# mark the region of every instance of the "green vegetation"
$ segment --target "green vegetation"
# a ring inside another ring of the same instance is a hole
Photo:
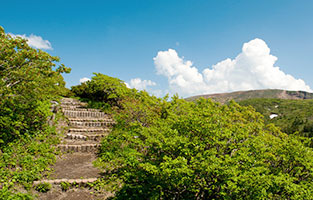
[[[93,76],[91,81],[85,82],[80,85],[71,87],[71,91],[77,96],[80,97],[83,101],[87,101],[91,107],[104,109],[105,110],[109,110],[114,107],[120,107],[120,103],[125,97],[129,91],[124,82],[119,79],[111,77],[98,73],[94,73],[95,76]]]
[[[50,191],[52,187],[50,183],[42,183],[40,184],[39,184],[35,186],[35,190],[37,190],[39,192],[43,192],[44,193],[49,191],[49,189]]]
[[[311,140],[310,145],[312,148],[313,144],[313,114],[312,110],[313,106],[313,100],[297,100],[275,99],[249,99],[240,102],[239,101],[240,105],[247,106],[251,106],[255,108],[257,112],[259,112],[264,115],[264,119],[266,124],[272,123],[281,128],[282,131],[288,134],[294,134],[300,136],[309,138]],[[277,117],[270,119],[270,114],[277,114]]]
[[[216,104],[210,100],[200,99],[195,102],[188,102],[175,96],[170,101],[166,98],[158,98],[149,95],[145,92],[127,89],[125,85],[121,83],[119,91],[126,91],[119,101],[118,106],[113,109],[117,123],[111,134],[104,138],[99,154],[97,165],[105,170],[104,181],[111,183],[116,183],[116,194],[115,199],[312,199],[313,189],[313,153],[311,148],[305,146],[294,137],[290,137],[271,124],[265,125],[262,116],[251,107],[243,107],[232,101],[227,105]],[[89,84],[91,85],[98,80],[93,78]],[[88,88],[83,88],[88,95]]]
[[[55,128],[48,125],[47,120],[53,121],[51,118],[52,114],[50,104],[50,100],[58,100],[59,96],[66,94],[65,83],[61,73],[71,71],[62,64],[56,67],[56,63],[59,61],[59,57],[54,57],[43,51],[34,49],[28,46],[25,39],[19,38],[13,38],[9,35],[5,33],[2,27],[0,27],[0,178],[0,199],[27,199],[32,198],[28,195],[19,193],[16,188],[23,187],[29,190],[33,181],[41,178],[41,172],[47,170],[48,165],[55,161],[54,149],[50,145],[58,143]]]
[[[71,184],[68,182],[62,182],[60,183],[62,191],[67,191],[69,188],[70,190]]]

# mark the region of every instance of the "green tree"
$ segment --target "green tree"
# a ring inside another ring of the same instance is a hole
[[[4,28],[0,27],[0,134],[0,145],[12,141],[22,135],[39,129],[46,123],[47,117],[47,107],[49,110],[49,101],[66,92],[65,83],[61,74],[65,72],[69,73],[70,69],[61,64],[56,67],[56,63],[59,62],[59,58],[50,55],[46,52],[29,47],[26,40],[19,37],[14,38],[4,32]]]

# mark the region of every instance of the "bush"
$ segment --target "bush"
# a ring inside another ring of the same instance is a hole
[[[151,97],[144,92],[136,93],[136,98],[126,98],[123,102],[123,109],[117,117],[117,124],[112,133],[102,141],[98,163],[104,170],[108,179],[124,182],[116,194],[116,199],[313,199],[313,175],[312,171],[313,163],[313,154],[312,149],[302,146],[301,142],[281,132],[273,125],[265,125],[262,116],[251,107],[242,107],[232,101],[229,105],[221,105],[210,100],[201,99],[196,102],[189,102],[175,97],[169,102],[166,98],[162,99]]]
[[[115,78],[99,73],[94,73],[95,76],[92,77],[91,81],[89,81],[85,82],[80,85],[76,86],[73,86],[71,89],[74,94],[79,97],[85,99],[91,100],[91,102],[100,102],[103,104],[99,104],[103,107],[109,108],[113,106],[120,106],[120,102],[127,94],[127,93],[131,90],[127,88],[125,83],[119,79]]]
[[[26,40],[19,37],[14,38],[4,32],[3,28],[0,26],[0,134],[0,149],[8,143],[20,138],[25,134],[30,134],[39,130],[43,130],[49,114],[49,101],[58,99],[58,97],[66,92],[65,83],[61,74],[64,72],[70,72],[70,69],[61,64],[57,68],[55,64],[59,62],[59,57],[54,57],[43,51],[32,48],[27,44]]]

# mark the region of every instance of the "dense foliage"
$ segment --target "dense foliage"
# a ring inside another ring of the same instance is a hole
[[[239,101],[240,105],[249,106],[249,105],[255,108],[257,112],[259,112],[264,115],[264,119],[266,124],[273,123],[278,127],[280,127],[282,131],[288,134],[294,134],[305,137],[309,138],[311,142],[310,146],[313,146],[313,114],[312,110],[313,106],[313,100],[297,100],[275,99],[249,99],[240,102]],[[271,119],[270,116],[275,113],[278,116]]]
[[[51,145],[56,142],[54,129],[49,126],[47,121],[52,115],[50,104],[50,100],[56,100],[66,92],[65,85],[61,73],[71,71],[62,64],[55,66],[59,59],[58,57],[51,56],[46,52],[29,47],[26,40],[18,37],[14,38],[4,32],[3,28],[0,26],[0,178],[0,199],[15,199],[22,198],[23,194],[11,194],[15,185],[22,184],[27,190],[33,181],[40,178],[40,174],[54,159],[54,154]]]
[[[90,106],[94,107],[99,108],[109,109],[113,107],[120,107],[120,101],[125,98],[127,93],[131,90],[127,88],[124,82],[117,78],[115,78],[99,73],[95,73],[91,80],[83,83],[80,85],[74,86],[70,89],[75,95],[81,98],[86,101],[89,101]]]
[[[26,40],[19,38],[12,38],[9,34],[5,34],[4,30],[0,26],[0,95],[1,99],[0,104],[0,144],[9,142],[28,132],[40,129],[42,125],[46,123],[46,116],[45,111],[41,109],[43,102],[54,98],[64,92],[65,81],[64,83],[61,73],[71,71],[62,64],[55,69],[56,64],[55,63],[59,61],[59,57],[54,57],[43,51],[34,49],[28,46]]]
[[[117,123],[111,134],[103,140],[97,164],[105,170],[105,177],[109,183],[115,181],[117,185],[116,199],[309,199],[313,198],[313,154],[312,149],[306,147],[298,140],[283,133],[273,125],[265,125],[262,116],[251,107],[243,107],[234,102],[227,105],[221,105],[210,100],[201,99],[195,102],[188,102],[175,96],[170,101],[166,98],[157,98],[142,91],[130,90],[123,86],[122,90],[128,91],[119,102],[120,106],[115,118]]]

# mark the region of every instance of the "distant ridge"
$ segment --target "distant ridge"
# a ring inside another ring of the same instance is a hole
[[[303,91],[291,91],[276,89],[266,89],[264,90],[258,90],[240,91],[228,93],[209,94],[205,95],[199,95],[186,98],[186,100],[188,100],[192,101],[197,99],[201,97],[206,98],[210,98],[214,100],[215,101],[223,103],[227,102],[231,100],[240,101],[248,99],[257,98],[266,98],[287,99],[313,99],[313,93],[311,93]]]

